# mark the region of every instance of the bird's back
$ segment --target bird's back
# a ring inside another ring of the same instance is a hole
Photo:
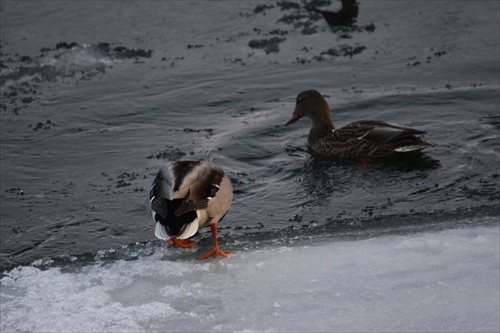
[[[406,152],[419,151],[434,144],[423,140],[418,136],[425,134],[425,132],[408,127],[387,123],[382,121],[370,120],[364,120],[351,123],[343,127],[327,133],[321,133],[315,132],[312,128],[308,141],[310,148],[316,153],[320,155],[337,158],[362,158],[366,157],[373,158],[387,157],[392,156],[398,153]]]

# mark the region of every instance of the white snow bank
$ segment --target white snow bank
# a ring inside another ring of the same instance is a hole
[[[339,241],[306,246],[273,248],[269,247],[254,251],[241,251],[227,259],[199,261],[168,261],[159,253],[133,261],[117,261],[109,264],[88,266],[76,273],[53,267],[44,271],[32,266],[15,269],[1,280],[1,331],[125,332],[130,331],[309,331],[430,331],[479,332],[499,330],[499,226],[488,226],[413,234],[409,236],[387,236],[355,241]]]

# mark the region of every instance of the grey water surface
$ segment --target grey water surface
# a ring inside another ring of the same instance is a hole
[[[139,249],[154,240],[154,226],[145,209],[146,195],[159,165],[175,159],[209,159],[223,167],[232,180],[235,193],[232,207],[220,226],[221,244],[294,239],[306,235],[313,243],[316,237],[376,237],[389,231],[399,233],[427,228],[454,228],[458,223],[476,225],[498,216],[500,151],[499,64],[499,1],[360,1],[360,13],[355,26],[331,29],[321,17],[306,10],[303,1],[2,1],[0,8],[1,155],[0,260],[2,271],[40,259],[74,255],[84,261],[99,250],[118,248],[131,244]],[[297,93],[307,89],[317,89],[327,97],[336,127],[361,119],[378,119],[426,130],[426,139],[440,144],[418,158],[362,164],[319,160],[310,155],[305,144],[310,124],[305,119],[289,127],[282,126],[293,110]],[[311,1],[319,7],[334,10],[340,6],[337,1]],[[207,231],[200,232],[202,252],[211,242]]]

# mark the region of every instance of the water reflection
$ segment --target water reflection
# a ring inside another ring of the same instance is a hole
[[[322,10],[315,7],[318,1],[312,1],[306,5],[306,9],[312,12],[318,13],[322,15],[329,25],[334,26],[348,26],[353,25],[356,21],[358,15],[359,9],[359,5],[356,0],[341,0],[342,6],[340,10],[335,12],[327,10]]]
[[[319,208],[322,213],[323,222],[333,219],[341,219],[357,217],[369,219],[373,217],[389,214],[397,214],[414,210],[434,202],[436,195],[428,195],[440,190],[433,176],[435,169],[441,166],[440,162],[424,154],[417,155],[373,161],[369,163],[356,161],[337,161],[318,158],[311,155],[305,160],[300,170],[294,170],[296,177],[300,179],[299,184],[303,191],[300,206],[307,210]]]

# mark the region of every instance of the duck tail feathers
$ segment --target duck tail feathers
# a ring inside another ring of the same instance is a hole
[[[185,225],[177,237],[179,239],[186,239],[191,237],[195,235],[199,228],[199,225],[198,218],[197,218],[190,223]]]
[[[158,222],[156,224],[155,231],[155,235],[158,239],[165,240],[169,239],[170,237],[167,230],[165,226]]]
[[[394,149],[395,152],[400,153],[404,153],[420,151],[426,148],[433,147],[438,145],[437,143],[429,142],[423,142],[425,143],[411,145],[399,147]]]

